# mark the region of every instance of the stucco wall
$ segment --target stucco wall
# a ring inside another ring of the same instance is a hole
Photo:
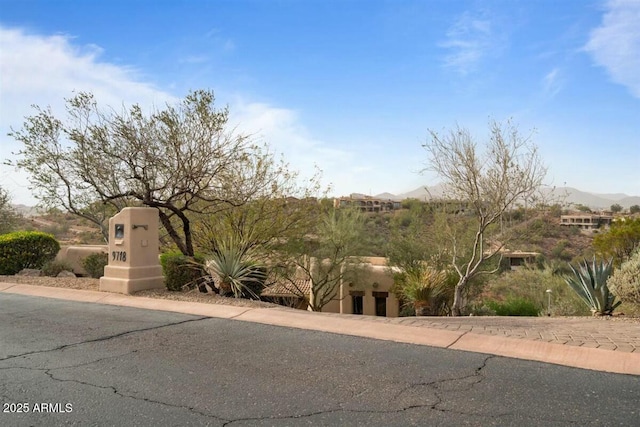
[[[56,261],[65,262],[71,266],[75,274],[83,276],[87,274],[82,264],[83,260],[88,256],[95,253],[108,253],[108,245],[76,245],[74,246],[62,246],[56,257]]]
[[[386,265],[386,259],[382,257],[369,257],[363,259],[365,268],[356,285],[343,282],[340,286],[338,296],[323,308],[322,312],[331,312],[345,314],[353,314],[353,294],[362,295],[363,305],[363,315],[376,316],[376,301],[373,293],[388,293],[386,300],[386,317],[399,317],[399,302],[395,295],[391,290],[393,283],[393,274]]]

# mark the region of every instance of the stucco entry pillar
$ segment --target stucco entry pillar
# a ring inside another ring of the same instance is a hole
[[[100,290],[128,294],[142,290],[160,288],[164,288],[164,279],[161,266],[159,262],[159,217],[157,209],[149,208],[128,207],[121,211],[109,220],[109,263],[104,269],[104,275],[100,280]]]

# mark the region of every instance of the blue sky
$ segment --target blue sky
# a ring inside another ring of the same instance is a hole
[[[470,129],[479,141],[486,140],[489,117],[502,121],[512,117],[524,134],[535,128],[534,138],[549,169],[547,184],[574,187],[587,192],[640,194],[640,0],[594,1],[571,0],[503,1],[314,0],[154,1],[59,1],[0,0],[0,160],[13,159],[19,145],[6,135],[10,128],[20,128],[23,116],[31,114],[30,104],[47,105],[61,113],[64,98],[79,90],[94,92],[100,102],[117,107],[136,102],[148,107],[183,97],[189,90],[204,88],[215,90],[219,106],[230,105],[233,125],[268,143],[304,175],[316,165],[323,171],[324,184],[333,184],[331,194],[405,192],[438,182],[432,174],[420,174],[428,159],[422,147],[430,129],[442,130],[459,124]],[[0,166],[0,185],[9,191],[15,203],[34,204],[26,177],[9,166]]]

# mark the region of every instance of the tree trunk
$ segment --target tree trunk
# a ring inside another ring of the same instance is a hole
[[[431,314],[431,310],[430,303],[429,301],[414,301],[415,315],[418,316],[427,316]]]
[[[219,294],[222,296],[229,296],[233,295],[233,294],[230,283],[226,282],[228,281],[221,280],[220,282],[219,280]]]
[[[452,307],[452,316],[462,316],[464,307],[464,302],[463,291],[466,285],[467,281],[461,281],[455,286],[454,293],[454,299]]]

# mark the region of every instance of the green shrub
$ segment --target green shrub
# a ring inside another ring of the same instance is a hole
[[[26,268],[33,268],[38,269],[42,268],[45,263],[54,259],[60,249],[59,243],[52,235],[40,232],[29,232],[21,231],[0,235],[0,275],[13,275]]]
[[[160,255],[160,261],[165,279],[165,284],[168,290],[173,291],[181,291],[185,285],[193,284],[200,278],[208,274],[203,269],[204,260],[200,255],[193,258],[188,257],[178,252],[168,252]]]
[[[63,261],[57,261],[54,260],[46,262],[42,267],[41,270],[42,275],[50,277],[56,277],[63,271],[68,271],[72,272],[73,270],[72,266],[68,263]]]
[[[496,315],[501,316],[538,316],[542,308],[532,301],[522,298],[510,298],[503,302],[493,301],[486,301],[485,304],[490,310],[494,311]]]
[[[104,268],[108,263],[108,254],[104,252],[100,252],[89,255],[83,259],[82,263],[83,267],[89,276],[93,278],[101,278],[104,274]]]
[[[554,247],[551,252],[551,257],[554,259],[559,259],[565,261],[571,261],[572,257],[571,253],[567,249],[569,243],[567,240],[563,239],[558,241]]]
[[[482,299],[502,301],[511,298],[519,298],[531,301],[548,311],[549,296],[551,298],[551,315],[556,316],[575,316],[590,315],[589,311],[581,299],[566,284],[563,277],[564,269],[568,267],[566,263],[551,262],[543,264],[543,268],[537,268],[529,266],[506,272],[497,277],[492,279],[484,290]],[[545,291],[551,290],[550,295]]]

